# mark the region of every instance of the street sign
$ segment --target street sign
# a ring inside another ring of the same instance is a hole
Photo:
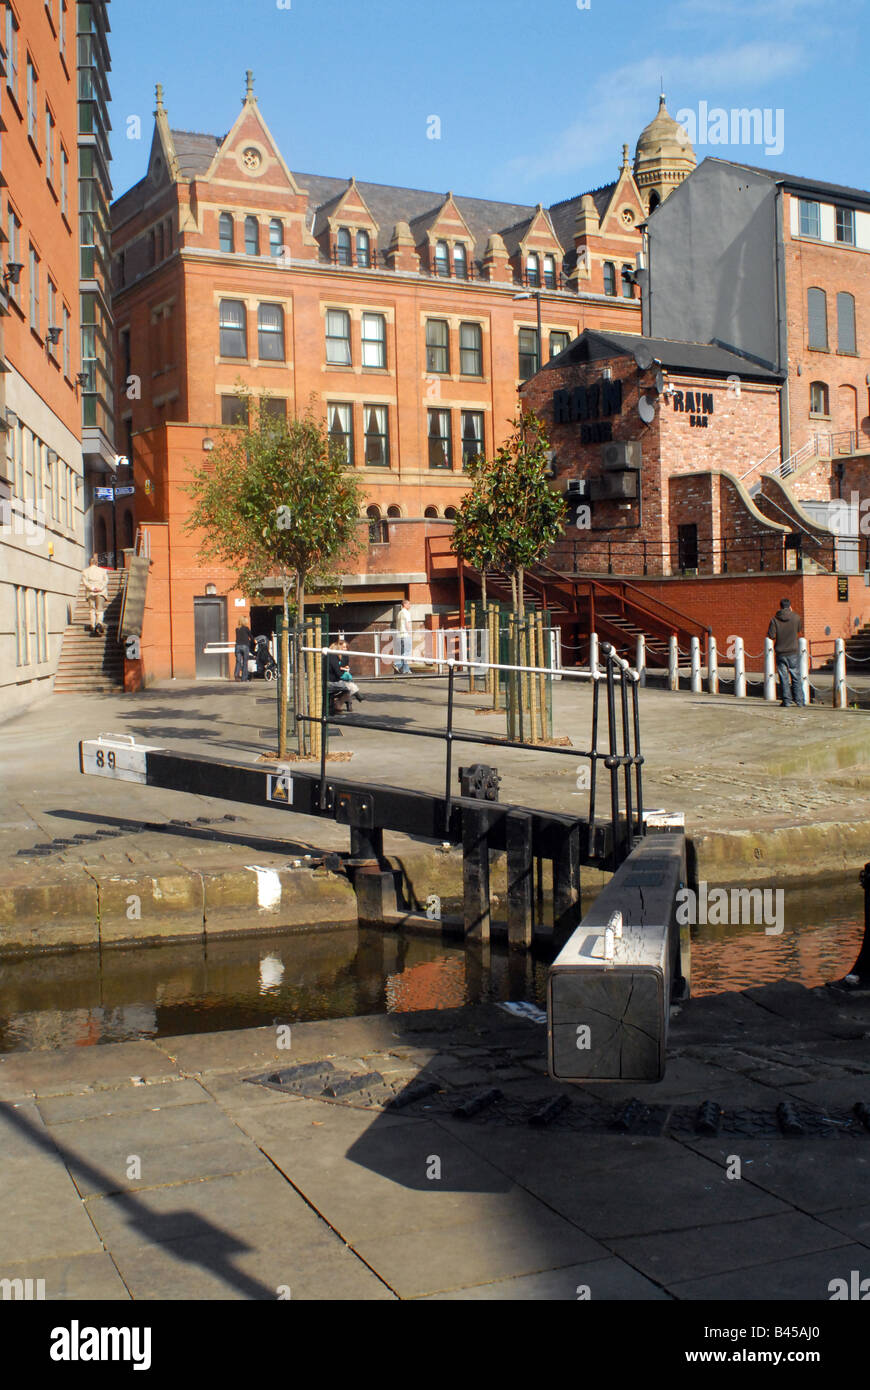
[[[94,492],[95,501],[112,501],[114,496],[114,489],[111,487],[95,487]]]
[[[133,495],[135,492],[135,486],[130,485],[115,488],[114,491],[115,497],[118,498]]]

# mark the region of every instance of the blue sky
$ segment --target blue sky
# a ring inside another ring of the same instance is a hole
[[[869,186],[866,100],[868,59],[867,0],[587,0],[408,0],[111,0],[113,183],[116,197],[144,174],[153,123],[154,84],[161,80],[172,126],[224,134],[239,111],[247,67],[253,69],[260,108],[292,170],[546,205],[612,180],[625,142],[633,149],[640,130],[655,113],[662,77],[671,112],[752,107],[770,111],[768,147],[781,135],[782,151],[768,156],[764,144],[697,146],[698,159],[710,154],[865,188]],[[142,139],[127,139],[128,116],[141,117]],[[440,119],[440,139],[427,138],[433,115]]]

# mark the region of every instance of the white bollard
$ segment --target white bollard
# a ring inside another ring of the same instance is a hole
[[[646,685],[646,662],[645,637],[642,633],[638,635],[636,645],[636,669],[638,673],[639,683],[642,687]]]
[[[774,641],[766,636],[764,651],[764,697],[766,701],[776,701],[776,679]]]
[[[809,677],[809,653],[807,638],[799,637],[799,669],[804,705],[810,705],[811,695]]]
[[[719,694],[719,683],[718,660],[717,641],[711,633],[708,638],[708,691],[712,694]]]
[[[668,689],[672,691],[679,691],[679,684],[678,646],[677,637],[672,634],[669,638],[668,671]]]
[[[702,693],[702,688],[701,664],[700,649],[700,642],[698,637],[694,636],[691,639],[691,689],[693,693]]]
[[[746,697],[746,682],[745,659],[744,640],[740,637],[735,637],[734,642],[735,686],[735,696],[741,698]]]
[[[846,663],[845,644],[843,639],[836,639],[835,644],[834,679],[834,696],[833,703],[835,708],[845,710],[848,706],[848,699],[846,681]]]
[[[597,678],[600,673],[599,658],[599,638],[596,632],[590,633],[590,670],[593,678]]]
[[[381,664],[379,659],[380,653],[380,632],[375,630],[373,643],[374,649],[374,673],[375,677],[379,677]]]

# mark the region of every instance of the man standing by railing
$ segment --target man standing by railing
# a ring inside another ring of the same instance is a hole
[[[778,612],[771,620],[767,636],[774,641],[777,670],[780,682],[782,707],[801,706],[805,704],[800,671],[799,638],[802,626],[802,617],[791,609],[790,599],[782,598]]]

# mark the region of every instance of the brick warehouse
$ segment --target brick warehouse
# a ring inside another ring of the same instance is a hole
[[[515,412],[519,385],[589,326],[639,333],[641,305],[628,278],[642,245],[641,222],[692,171],[695,155],[677,140],[664,104],[639,139],[633,166],[626,148],[614,183],[546,209],[290,172],[257,108],[250,75],[241,113],[225,138],[172,130],[159,87],[148,173],[113,205],[119,451],[134,460],[135,523],[147,534],[153,559],[142,645],[147,677],[221,674],[201,653],[205,640],[226,635],[245,596],[232,591],[229,574],[201,565],[183,527],[187,500],[180,486],[220,431],[238,418],[238,381],[275,397],[278,409],[303,410],[312,397],[347,451],[349,465],[365,471],[367,503],[362,557],[344,578],[344,602],[334,619],[352,628],[390,620],[398,600],[408,595],[418,613],[456,607],[455,585],[430,577],[425,542],[448,533],[451,514],[464,491],[463,460],[468,454],[497,447]]]
[[[720,347],[588,330],[522,388],[522,400],[544,420],[552,445],[554,483],[571,504],[566,535],[552,549],[548,563],[564,574],[632,576],[633,586],[711,628],[724,653],[733,635],[746,639],[750,669],[759,669],[767,625],[782,596],[791,597],[821,660],[829,655],[833,637],[847,637],[870,616],[864,577],[847,579],[845,595],[835,570],[832,533],[813,522],[777,476],[766,476],[750,491],[742,480],[779,446],[783,375]]]

